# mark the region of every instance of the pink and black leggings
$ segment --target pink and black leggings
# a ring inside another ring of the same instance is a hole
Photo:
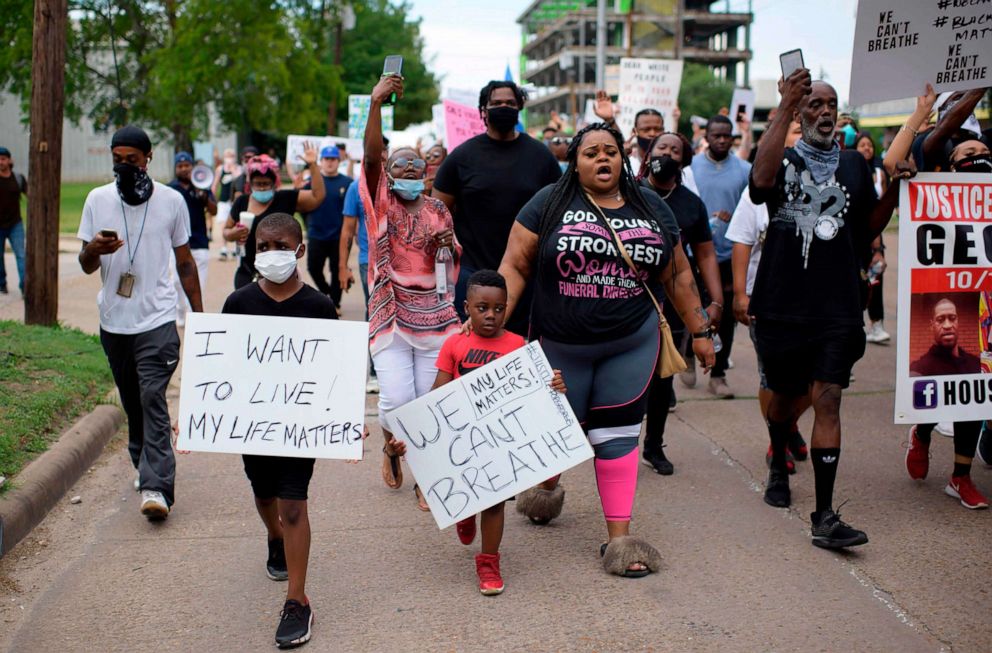
[[[648,397],[648,388],[655,369],[659,348],[658,319],[653,312],[637,331],[621,338],[588,344],[568,344],[542,338],[541,344],[552,366],[561,370],[568,389],[566,397],[586,432],[594,451],[597,482],[606,521],[630,521],[636,487],[638,456],[637,446]]]

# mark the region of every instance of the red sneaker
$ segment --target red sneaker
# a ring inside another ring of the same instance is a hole
[[[488,596],[497,595],[503,592],[504,588],[504,584],[500,574],[499,564],[500,554],[486,554],[480,553],[475,556],[475,560],[479,579],[479,589],[482,594]]]
[[[960,500],[961,505],[970,509],[987,509],[989,505],[988,501],[974,485],[969,474],[964,476],[952,477],[945,489],[945,493]]]
[[[929,468],[929,454],[928,447],[917,438],[917,427],[914,425],[910,430],[907,450],[905,459],[907,470],[911,478],[915,480],[922,480],[927,477]]]
[[[786,467],[788,474],[792,475],[796,473],[795,459],[792,452],[787,449],[786,454]],[[772,448],[770,444],[766,453],[766,465],[769,469],[771,468],[772,454]]]
[[[456,527],[457,534],[462,544],[469,545],[473,542],[476,534],[476,518],[474,514],[472,517],[457,522]]]

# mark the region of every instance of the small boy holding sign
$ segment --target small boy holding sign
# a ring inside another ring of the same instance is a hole
[[[479,270],[468,279],[464,310],[469,315],[470,331],[451,335],[443,344],[436,363],[438,371],[432,390],[436,389],[525,345],[525,338],[503,329],[507,299],[506,283],[502,275],[492,270]],[[501,502],[482,511],[481,524],[482,537],[481,550],[475,557],[480,593],[488,596],[501,594],[504,588],[499,566],[499,551],[504,525],[504,503]],[[456,523],[456,531],[461,542],[467,546],[474,541],[476,533],[476,515]],[[559,370],[555,370],[550,386],[563,394],[566,388]],[[405,455],[406,443],[396,438],[394,448],[398,455]]]
[[[274,581],[288,580],[288,590],[275,638],[278,648],[292,648],[310,640],[313,614],[305,592],[305,584],[311,536],[307,510],[307,493],[315,462],[313,458],[243,455],[244,468],[252,487],[257,510],[268,532],[267,576]],[[263,218],[257,227],[255,266],[260,275],[259,280],[234,291],[225,302],[222,313],[322,319],[338,319],[333,301],[300,281],[296,262],[306,254],[301,226],[293,216],[283,213],[273,213]]]

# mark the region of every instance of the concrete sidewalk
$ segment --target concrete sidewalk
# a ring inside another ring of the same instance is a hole
[[[492,599],[478,594],[472,558],[479,544],[464,548],[450,529],[439,533],[430,516],[416,510],[410,473],[400,491],[389,491],[380,480],[379,430],[374,418],[362,465],[319,460],[311,486],[310,509],[313,537],[308,590],[317,618],[309,651],[445,650],[612,651],[814,650],[985,651],[990,645],[988,550],[992,514],[965,510],[941,491],[952,464],[951,441],[935,436],[930,480],[910,482],[903,467],[905,428],[891,425],[895,346],[870,348],[844,401],[845,443],[836,496],[846,520],[868,532],[872,542],[846,555],[812,548],[807,525],[813,501],[812,472],[807,461],[793,478],[794,508],[773,510],[761,501],[767,439],[753,396],[756,383],[753,353],[744,331],[739,329],[729,380],[739,399],[714,402],[703,391],[676,387],[681,403],[669,422],[668,450],[677,474],[662,478],[642,466],[633,531],[658,546],[666,563],[661,573],[637,581],[605,575],[597,551],[606,535],[590,462],[563,475],[566,499],[562,518],[538,528],[509,508],[502,552],[506,593]],[[250,489],[237,456],[192,454],[179,457],[176,511],[163,525],[141,519],[126,452],[111,452],[71,491],[84,497],[80,505],[63,504],[0,565],[0,648],[13,651],[269,651],[286,587],[264,577],[265,535],[253,507]],[[97,278],[92,276],[67,280],[59,298],[65,322],[95,330]],[[234,265],[213,261],[206,307],[216,312],[231,287]],[[345,299],[345,319],[362,314],[359,287]],[[979,487],[992,491],[992,474],[977,465],[973,475]],[[894,308],[895,274],[887,284],[888,308]],[[367,414],[375,415],[375,396],[368,397]],[[177,410],[176,379],[169,395]]]

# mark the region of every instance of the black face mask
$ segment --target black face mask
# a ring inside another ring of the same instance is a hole
[[[655,139],[651,138],[638,136],[637,139],[638,146],[641,152],[647,152],[650,147],[652,142]]]
[[[957,161],[954,165],[954,172],[971,173],[992,173],[992,162],[989,155],[985,154],[977,154]]]
[[[113,166],[118,193],[122,200],[130,205],[135,206],[145,203],[150,197],[154,188],[153,182],[145,170],[127,163],[120,163]]]
[[[487,108],[487,117],[488,125],[498,132],[505,133],[512,131],[518,123],[519,110],[513,107],[505,106]]]
[[[668,155],[652,157],[649,162],[649,168],[652,178],[659,183],[663,183],[669,181],[674,177],[680,178],[679,174],[680,170],[679,163]]]

